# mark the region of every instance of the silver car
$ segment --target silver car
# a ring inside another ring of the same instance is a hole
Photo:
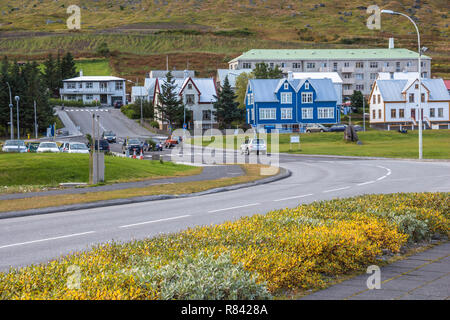
[[[59,147],[58,146],[55,142],[41,142],[37,150],[37,153],[42,153],[46,152],[53,153],[59,153],[60,151]]]
[[[2,149],[3,152],[14,152],[25,153],[27,152],[27,148],[25,144],[25,141],[21,140],[7,140],[4,145]]]
[[[240,148],[241,150],[241,154],[245,154],[250,155],[251,153],[262,154],[267,154],[267,149],[266,144],[264,139],[261,139],[256,138],[252,139],[246,139],[244,143],[242,144]]]

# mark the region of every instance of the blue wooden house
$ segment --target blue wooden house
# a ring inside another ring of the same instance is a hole
[[[308,123],[335,124],[340,122],[340,113],[337,104],[338,98],[331,79],[251,79],[248,84],[245,104],[247,113],[246,115],[247,123],[259,129],[265,129],[269,132],[274,129],[278,129],[281,132],[295,132],[302,131],[302,127]]]

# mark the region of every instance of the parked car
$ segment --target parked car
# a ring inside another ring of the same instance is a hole
[[[363,131],[363,128],[359,125],[354,125],[354,127],[355,131],[360,132],[358,131]]]
[[[98,150],[104,152],[110,152],[110,146],[107,140],[95,140],[95,145],[94,143],[95,149],[96,150]],[[98,146],[100,142],[100,149]],[[90,149],[90,146],[89,147]]]
[[[321,124],[307,124],[305,130],[307,133],[318,132],[328,132],[329,130],[329,129]]]
[[[267,148],[264,139],[259,139],[256,138],[252,139],[246,139],[244,143],[242,144],[240,148],[241,150],[241,154],[245,154],[249,155],[252,153],[261,154],[266,154],[267,152]]]
[[[116,134],[112,131],[104,131],[102,135],[103,139],[107,140],[110,143],[116,143],[117,138]]]
[[[27,148],[27,152],[33,153],[37,152],[37,150],[40,144],[40,142],[30,142],[26,144]]]
[[[347,126],[346,124],[338,124],[331,126],[329,129],[330,132],[341,132],[346,131],[344,130],[348,127]]]
[[[115,101],[113,105],[115,109],[116,108],[121,108],[123,106],[123,102],[121,101]]]
[[[142,151],[142,153],[144,152],[143,148],[143,144],[139,139],[135,139],[131,138],[129,139],[125,139],[125,140],[122,146],[122,150],[123,154],[126,154],[127,149],[128,150],[130,155],[132,155],[135,151],[138,156]]]
[[[14,152],[25,153],[27,152],[27,148],[24,141],[22,140],[7,140],[4,145],[2,149],[3,152]]]
[[[62,144],[60,148],[61,152],[68,153],[74,153],[89,154],[90,151],[86,144],[79,142],[66,142]]]
[[[59,147],[58,146],[55,142],[41,142],[36,152],[39,153],[49,152],[52,153],[59,153],[60,151]]]

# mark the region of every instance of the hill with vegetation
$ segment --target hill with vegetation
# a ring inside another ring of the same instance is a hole
[[[133,78],[144,75],[142,69],[165,68],[167,54],[172,68],[182,69],[189,67],[197,70],[204,75],[211,74],[216,68],[227,67],[227,60],[252,48],[308,48],[387,47],[388,37],[396,37],[396,47],[416,49],[416,37],[414,28],[406,18],[382,15],[381,30],[369,30],[366,26],[368,2],[364,1],[345,2],[336,0],[220,0],[216,1],[200,0],[83,0],[75,1],[81,9],[81,30],[72,33],[67,30],[66,21],[69,16],[66,12],[68,6],[75,3],[71,0],[52,1],[48,0],[0,0],[0,54],[13,56],[19,59],[42,58],[50,52],[61,50],[73,52],[76,57],[95,57],[96,49],[105,41],[111,52],[110,65],[114,73]],[[424,43],[430,50],[426,53],[433,57],[432,75],[445,76],[450,75],[448,0],[408,1],[404,0],[392,1],[385,0],[374,3],[383,8],[396,10],[410,15],[418,22]]]

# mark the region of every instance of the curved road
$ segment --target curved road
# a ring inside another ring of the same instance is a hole
[[[169,233],[200,225],[211,225],[257,213],[261,214],[276,209],[291,207],[314,201],[372,193],[416,192],[427,191],[450,191],[450,162],[429,162],[386,160],[348,160],[335,158],[280,155],[280,165],[292,171],[292,176],[277,182],[239,190],[189,198],[159,201],[36,216],[0,220],[0,270],[5,271],[11,266],[16,267],[47,261],[75,251],[85,250],[96,244],[103,243],[113,240],[126,241],[154,236],[160,233]]]

